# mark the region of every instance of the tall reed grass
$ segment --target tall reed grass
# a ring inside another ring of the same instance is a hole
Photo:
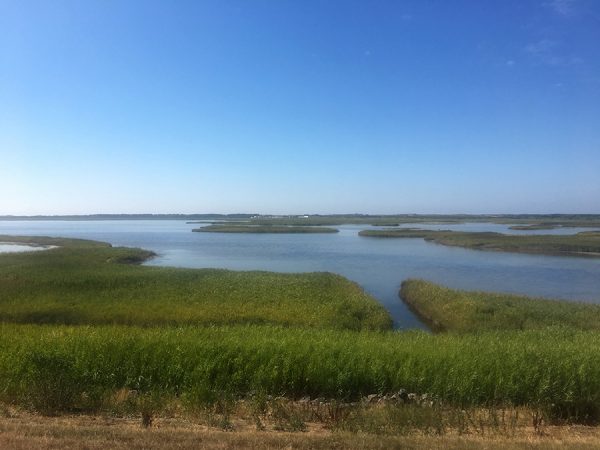
[[[411,279],[403,281],[399,295],[405,303],[435,331],[446,331],[466,333],[495,330],[517,330],[542,329],[551,326],[561,326],[572,327],[579,330],[593,330],[600,331],[600,305],[571,301],[542,299],[508,294],[450,289],[424,280]]]
[[[475,335],[433,335],[422,332],[361,332],[256,326],[185,328],[145,328],[117,326],[73,327],[72,326],[0,325],[0,381],[2,400],[47,410],[98,409],[111,394],[121,389],[129,389],[149,395],[181,398],[189,407],[210,401],[218,393],[227,392],[236,397],[258,392],[297,398],[305,396],[352,400],[367,394],[393,392],[403,389],[419,393],[428,393],[445,402],[460,407],[479,405],[526,405],[551,409],[557,417],[597,419],[600,402],[600,334],[563,328],[518,332],[492,332]]]

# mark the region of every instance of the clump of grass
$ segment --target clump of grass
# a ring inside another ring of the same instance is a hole
[[[253,420],[255,424],[257,431],[264,431],[266,428],[263,422],[263,417],[267,414],[268,410],[268,395],[263,392],[259,392],[257,393],[253,393],[250,397],[249,403],[250,407],[250,413]]]
[[[518,330],[541,329],[553,326],[565,326],[583,330],[600,330],[600,306],[587,303],[544,299],[497,293],[455,290],[422,280],[410,279],[401,284],[400,297],[417,315],[435,331],[448,331],[466,333],[496,330]]]
[[[359,407],[353,408],[349,416],[337,423],[335,429],[342,431],[360,432],[373,434],[404,435],[419,430],[425,434],[436,435],[443,435],[448,427],[459,428],[453,423],[448,423],[452,416],[445,417],[440,406],[430,407],[423,407],[414,405],[392,404],[387,404],[379,407],[371,408]]]
[[[304,417],[290,401],[284,398],[279,398],[270,403],[270,411],[272,419],[275,421],[275,430],[279,431],[298,432],[303,432],[307,429]]]
[[[160,400],[151,395],[142,395],[138,397],[138,408],[141,414],[141,423],[142,427],[147,428],[151,427],[154,421],[154,417],[160,404]]]
[[[84,387],[81,383],[81,374],[76,370],[73,358],[66,354],[38,348],[22,354],[20,373],[24,400],[26,404],[45,414],[51,415],[61,412],[73,410],[79,397],[84,392]]]

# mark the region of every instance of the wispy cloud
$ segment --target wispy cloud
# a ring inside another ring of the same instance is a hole
[[[546,4],[555,12],[560,15],[565,16],[572,16],[575,12],[575,6],[576,0],[552,0],[544,4]]]
[[[547,39],[543,39],[529,44],[525,46],[524,51],[538,64],[553,66],[561,66],[574,65],[583,63],[582,59],[576,56],[565,56],[561,50],[560,45],[555,41]]]
[[[549,65],[559,65],[561,58],[555,55],[557,45],[556,42],[548,39],[543,39],[529,44],[524,47],[525,52],[535,59],[537,62],[542,63]]]

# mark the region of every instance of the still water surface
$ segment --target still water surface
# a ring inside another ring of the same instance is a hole
[[[264,270],[285,272],[329,271],[341,274],[358,283],[381,302],[390,312],[399,328],[423,327],[418,320],[410,313],[399,299],[398,292],[402,280],[413,277],[423,278],[455,288],[489,290],[600,303],[600,259],[487,252],[442,246],[419,239],[383,239],[359,237],[357,232],[370,227],[362,225],[342,225],[338,234],[241,234],[193,233],[190,229],[202,226],[181,221],[138,221],[0,221],[0,234],[86,238],[108,242],[114,245],[135,246],[155,251],[159,255],[146,264],[198,268],[208,267],[241,270]],[[508,230],[508,226],[488,223],[469,223],[446,225],[411,225],[419,228],[509,232],[517,234],[565,234],[578,232],[584,229],[565,228],[556,230],[518,231]]]
[[[29,245],[19,244],[6,243],[0,242],[0,253],[15,253],[35,251],[45,250],[51,247],[45,246],[33,246]]]

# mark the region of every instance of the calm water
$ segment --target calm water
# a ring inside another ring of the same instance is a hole
[[[115,245],[136,246],[152,250],[160,255],[147,264],[197,268],[208,267],[242,270],[267,270],[285,272],[328,271],[339,273],[357,282],[367,291],[379,299],[390,312],[400,328],[421,327],[418,321],[404,306],[397,296],[401,281],[410,277],[419,277],[457,288],[488,290],[585,301],[600,303],[600,259],[486,252],[448,247],[426,242],[421,239],[382,239],[358,237],[357,232],[368,227],[361,225],[343,225],[338,234],[315,234],[305,235],[192,233],[191,229],[200,225],[177,221],[0,221],[0,234],[53,236],[85,238],[105,241]],[[508,230],[508,225],[478,224],[430,225],[426,228],[478,231],[495,231],[519,234],[544,233],[566,234],[584,230],[569,228],[528,232]]]
[[[50,248],[43,246],[34,246],[19,244],[12,244],[0,242],[0,253],[7,253],[24,252],[44,250]]]

